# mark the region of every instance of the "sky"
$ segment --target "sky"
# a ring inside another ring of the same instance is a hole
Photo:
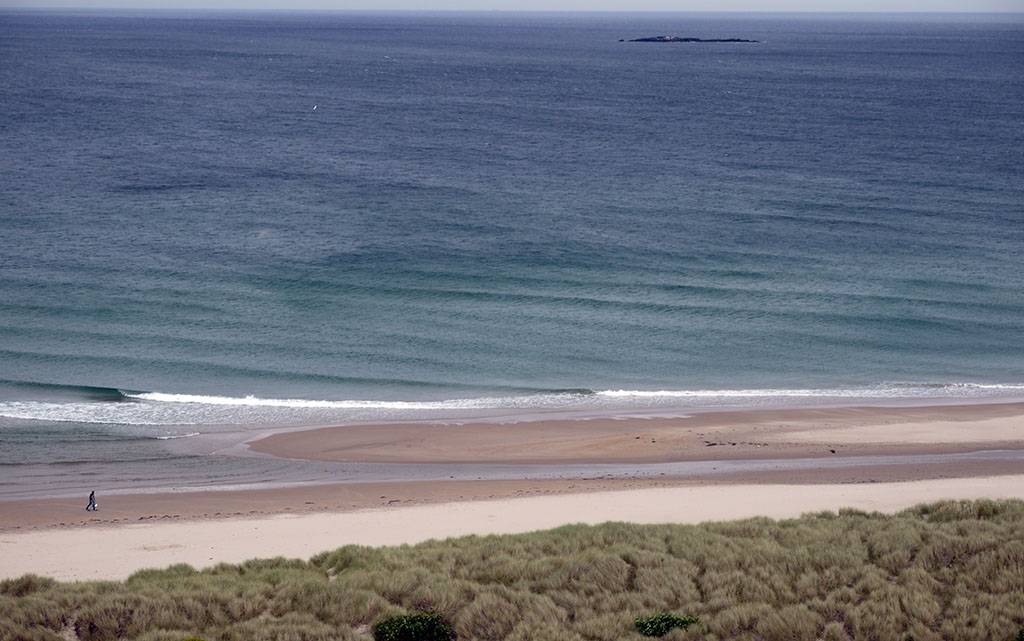
[[[1024,12],[1024,0],[0,0],[0,8],[105,8],[325,10],[504,11],[639,11],[814,12],[954,12],[958,13],[995,12]]]

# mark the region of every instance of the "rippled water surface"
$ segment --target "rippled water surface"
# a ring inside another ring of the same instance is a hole
[[[422,418],[511,417],[554,411],[588,414],[683,412],[702,407],[1005,399],[1023,396],[1024,357],[1024,22],[1009,17],[800,17],[283,14],[61,14],[0,12],[0,411],[0,475],[13,479],[20,464],[179,460],[183,440],[250,427]],[[663,33],[757,39],[757,44],[642,44],[618,40]]]

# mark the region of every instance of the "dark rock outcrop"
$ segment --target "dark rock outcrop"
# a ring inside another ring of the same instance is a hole
[[[667,36],[656,36],[628,40],[631,42],[645,42],[668,43],[757,43],[757,40],[742,39],[738,38],[716,39],[706,39],[691,37]],[[619,42],[626,41],[624,39]]]

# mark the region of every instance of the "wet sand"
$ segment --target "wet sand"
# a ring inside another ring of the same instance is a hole
[[[1024,498],[1024,475],[933,480],[891,483],[802,485],[782,484],[734,484],[636,489],[450,503],[339,512],[180,522],[165,521],[133,525],[66,528],[0,533],[0,579],[31,572],[66,580],[121,579],[140,569],[184,563],[199,567],[254,558],[279,556],[303,558],[347,544],[392,545],[471,534],[517,533],[550,528],[569,523],[631,522],[638,523],[689,523],[760,516],[779,518],[796,517],[803,513],[847,507],[887,512],[941,499]]]
[[[892,510],[939,498],[1024,497],[1024,403],[946,407],[850,408],[706,413],[685,418],[560,421],[505,424],[351,426],[280,433],[251,443],[253,455],[307,459],[342,464],[348,471],[342,482],[255,489],[99,495],[100,512],[85,513],[85,497],[0,501],[0,575],[11,576],[32,571],[67,578],[118,578],[142,567],[184,562],[200,565],[282,554],[304,556],[344,543],[391,544],[459,534],[522,531],[577,521],[632,520],[690,522],[746,516],[796,516],[805,511],[849,507]],[[309,538],[302,524],[332,525]],[[238,540],[256,530],[262,533],[251,540]],[[85,559],[76,551],[93,550]]]
[[[703,413],[684,418],[559,420],[504,424],[485,423],[368,425],[327,428],[277,434],[249,443],[251,450],[280,457],[309,460],[390,463],[471,463],[516,464],[654,463],[676,461],[783,458],[967,452],[985,449],[1011,449],[1024,447],[1024,404],[998,404],[891,408],[867,407]]]
[[[359,511],[367,509],[553,495],[666,487],[744,484],[870,484],[920,480],[1015,475],[1024,473],[1024,457],[974,456],[939,462],[850,465],[817,467],[803,463],[800,467],[783,465],[746,471],[697,472],[688,476],[620,477],[603,476],[565,479],[522,478],[510,479],[340,483],[251,490],[174,492],[100,496],[100,511],[91,513],[84,510],[85,497],[0,501],[0,533],[58,528],[103,527],[144,523],[265,517],[269,515]]]
[[[0,501],[0,531],[106,526],[180,520],[211,520],[487,500],[532,496],[689,485],[753,484],[855,484],[1024,474],[1024,404],[994,404],[945,407],[845,408],[707,413],[685,418],[602,420],[460,425],[412,424],[326,428],[277,434],[250,444],[258,454],[347,463],[348,471],[338,482],[239,490],[215,489],[133,494],[99,493],[100,513],[85,513],[85,497]]]

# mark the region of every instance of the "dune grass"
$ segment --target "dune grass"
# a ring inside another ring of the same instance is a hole
[[[0,641],[113,641],[178,641],[194,636],[211,641],[371,641],[374,625],[391,616],[419,612],[438,613],[462,641],[641,641],[636,619],[666,613],[699,621],[661,636],[669,640],[742,640],[1013,641],[1024,627],[1024,503],[1015,500],[928,504],[890,516],[846,510],[781,521],[757,519],[693,526],[612,524],[567,527],[523,535],[470,537],[391,548],[344,547],[304,561],[280,559],[257,560],[198,571],[183,565],[139,572],[123,582],[60,583],[30,575],[0,583]]]

